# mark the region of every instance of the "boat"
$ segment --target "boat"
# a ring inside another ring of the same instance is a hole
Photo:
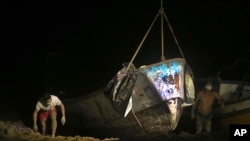
[[[108,136],[127,137],[127,135],[131,135],[133,137],[142,137],[149,136],[166,135],[177,127],[183,108],[193,105],[194,99],[194,92],[193,75],[192,70],[188,64],[181,50],[163,8],[163,2],[161,1],[161,7],[141,42],[132,58],[129,62],[123,64],[122,67],[110,80],[106,87],[82,97],[64,100],[68,123],[63,128],[64,133],[83,134],[104,137]],[[161,18],[161,26],[163,27],[164,18],[166,20],[181,54],[182,54],[182,58],[176,57],[178,58],[165,59],[164,54],[163,29],[161,27],[162,43],[162,49],[161,60],[152,64],[136,67],[133,62],[143,43],[159,15]]]
[[[243,124],[250,125],[250,89],[249,76],[250,68],[248,67],[243,77],[240,81],[228,81],[230,80],[225,81],[221,80],[220,82],[219,91],[220,95],[224,98],[225,102],[225,107],[217,117],[220,119],[220,123],[222,128],[228,128],[230,125],[235,124]]]

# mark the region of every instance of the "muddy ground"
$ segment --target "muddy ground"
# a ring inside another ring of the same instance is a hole
[[[32,114],[33,108],[31,104],[26,107],[31,107],[30,109],[20,108],[26,110],[17,110],[18,108],[14,106],[0,109],[0,141],[53,141],[94,141],[107,140],[111,141],[115,140],[126,141],[167,141],[228,141],[229,134],[228,128],[219,128],[215,125],[219,125],[215,120],[213,123],[213,132],[208,134],[204,133],[198,135],[194,135],[195,129],[194,130],[195,125],[194,120],[190,120],[190,107],[184,109],[178,125],[176,129],[172,132],[167,134],[154,136],[142,137],[139,138],[129,133],[124,137],[118,136],[118,131],[114,130],[115,131],[111,130],[111,134],[105,134],[101,136],[97,135],[100,133],[105,133],[105,129],[100,129],[92,131],[87,128],[83,130],[76,131],[75,128],[69,128],[72,126],[68,126],[68,128],[60,126],[59,124],[57,133],[55,138],[52,138],[48,135],[44,136],[39,133],[32,130]],[[70,117],[74,117],[76,116],[78,112],[74,112],[77,108],[71,105],[72,103],[77,105],[77,103],[82,102],[81,98],[77,98],[78,102],[70,100],[71,101],[64,101],[67,109],[67,125],[74,124],[74,119],[70,119]],[[92,112],[93,115],[93,111],[97,112],[97,110],[92,110],[86,101],[84,104],[80,104],[84,107],[88,107]],[[104,101],[103,98],[101,103],[105,105]],[[81,127],[86,121],[84,123],[77,126]],[[85,110],[84,108],[79,110]],[[74,116],[69,115],[74,114]],[[100,99],[99,97],[96,99]],[[78,107],[79,108],[79,103]]]
[[[122,140],[126,140],[119,138],[115,137],[99,138],[87,136],[68,136],[58,135],[54,138],[52,138],[48,135],[44,136],[39,133],[40,132],[35,132],[29,127],[25,126],[23,122],[21,121],[0,121],[0,141],[109,141]],[[228,139],[228,131],[226,130],[219,130],[208,134],[204,133],[197,135],[192,134],[184,131],[170,133],[167,135],[158,136],[140,139],[133,139],[136,140],[142,140],[147,141],[151,140],[158,141],[168,140],[169,141],[202,141],[227,141]]]
[[[107,141],[120,140],[117,138],[108,138],[102,139],[91,137],[86,137],[88,136],[83,137],[79,136],[63,136],[59,135],[54,138],[52,138],[48,135],[42,136],[39,132],[35,132],[30,128],[25,126],[22,121],[10,122],[12,121],[0,121],[0,141],[51,141],[49,140],[58,141],[98,141],[103,140]]]

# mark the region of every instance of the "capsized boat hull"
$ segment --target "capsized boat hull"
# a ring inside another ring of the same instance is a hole
[[[114,104],[111,98],[114,94],[106,94],[103,89],[92,93],[86,96],[78,98],[64,100],[67,117],[67,125],[64,126],[64,132],[68,132],[74,134],[83,134],[99,136],[114,136],[114,134],[120,137],[131,135],[135,137],[162,135],[168,134],[169,132],[174,130],[178,124],[184,106],[192,104],[194,97],[194,90],[189,72],[183,59],[172,59],[144,67],[139,69],[136,73],[137,78],[127,105],[125,107],[126,111],[122,114],[114,108]],[[162,90],[155,86],[161,83],[157,82],[161,82]],[[122,93],[124,90],[117,89],[115,92]],[[171,78],[169,76],[175,73],[175,77]],[[176,82],[171,80],[176,77]],[[158,75],[160,71],[162,74]]]

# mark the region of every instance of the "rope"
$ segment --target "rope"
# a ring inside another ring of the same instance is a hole
[[[129,63],[126,69],[125,74],[126,74],[131,65],[139,51],[142,45],[149,33],[156,20],[159,15],[159,14],[158,12],[154,19],[149,28],[142,40],[137,49]]]
[[[184,59],[186,61],[185,57],[181,48],[174,33],[174,32],[168,19],[165,12],[163,13],[166,20],[168,24],[170,30],[172,34],[176,44],[177,44],[177,46],[181,54],[181,55]]]
[[[163,15],[164,11],[163,4],[163,0],[161,0],[161,7],[159,11],[159,12],[161,15],[161,46],[162,52],[161,59],[162,61],[166,60],[165,56],[164,55],[164,28],[163,17],[164,19]]]
[[[126,74],[131,65],[139,51],[141,47],[149,33],[152,27],[157,19],[160,13],[161,15],[161,40],[162,52],[161,59],[162,61],[166,60],[166,59],[164,55],[164,39],[163,22],[163,18],[164,16],[166,20],[171,33],[172,33],[174,40],[181,55],[185,61],[186,62],[187,62],[183,52],[176,37],[168,19],[165,12],[164,11],[163,4],[162,0],[161,1],[161,7],[159,11],[155,17],[149,28],[141,42],[138,47],[132,58],[129,63],[126,69],[125,74]]]
[[[134,111],[133,110],[132,108],[132,112],[136,120],[142,129],[142,125],[136,115]]]

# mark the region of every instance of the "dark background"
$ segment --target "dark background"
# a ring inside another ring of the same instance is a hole
[[[46,91],[53,92],[63,98],[69,98],[82,96],[100,88],[104,87],[117,71],[122,67],[122,63],[129,62],[157,13],[160,7],[160,0],[128,0],[124,1],[104,0],[64,1],[42,0],[44,1],[23,1],[1,0],[1,36],[0,60],[1,66],[1,117],[6,118],[4,113],[14,114],[13,118],[17,119],[24,118],[28,120],[32,120],[32,113],[37,99]],[[194,73],[195,78],[207,78],[216,75],[220,72],[220,75],[223,80],[241,80],[249,66],[250,48],[249,33],[250,35],[250,6],[248,2],[210,1],[204,2],[180,0],[164,1],[164,8],[185,56]],[[134,61],[134,63],[137,67],[154,63],[159,62],[161,55],[160,19],[159,17]],[[165,58],[170,58],[181,57],[179,51],[167,26],[165,24]]]

